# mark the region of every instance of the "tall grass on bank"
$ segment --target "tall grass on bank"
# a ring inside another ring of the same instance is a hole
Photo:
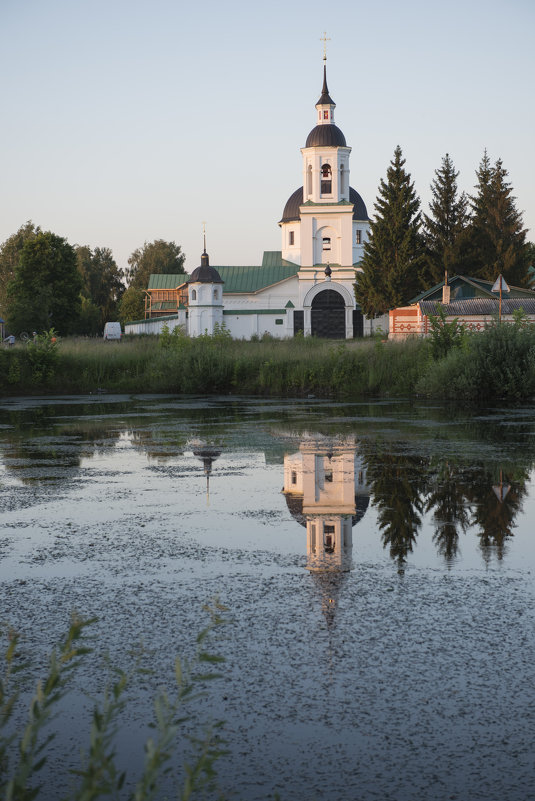
[[[209,624],[197,635],[195,657],[188,661],[177,658],[175,662],[176,691],[171,695],[160,689],[154,700],[154,720],[150,724],[154,734],[146,741],[144,762],[138,766],[138,776],[127,775],[117,767],[116,756],[121,714],[126,704],[126,691],[138,671],[146,676],[147,671],[135,670],[130,674],[119,668],[113,669],[114,679],[103,691],[100,700],[95,701],[91,720],[87,722],[87,752],[82,756],[80,769],[71,771],[73,778],[68,796],[69,801],[88,801],[108,797],[130,801],[149,801],[161,798],[162,779],[172,777],[177,799],[185,801],[215,787],[215,763],[225,753],[218,732],[220,722],[200,732],[189,706],[201,696],[208,682],[222,676],[214,669],[225,660],[208,649],[209,637],[215,628],[226,622],[224,615],[227,609],[216,601],[204,609],[209,615]],[[54,725],[61,726],[60,702],[72,689],[73,678],[84,659],[90,658],[92,650],[87,644],[85,630],[93,621],[73,617],[68,633],[50,655],[47,673],[38,682],[30,705],[26,723],[19,728],[15,720],[21,700],[21,679],[32,667],[29,658],[23,659],[19,635],[7,629],[7,643],[0,666],[0,796],[7,801],[27,801],[38,798],[42,789],[50,797],[51,788],[43,787],[39,780],[41,770],[49,758],[49,747],[55,736]],[[178,743],[185,738],[192,745],[190,761],[178,766],[175,753]],[[194,734],[185,734],[185,724],[194,723]]]
[[[0,392],[5,395],[40,394],[80,394],[102,392],[130,393],[215,394],[243,394],[286,397],[320,397],[342,399],[420,395],[434,398],[485,401],[497,399],[526,399],[535,395],[535,332],[521,316],[512,324],[496,324],[475,335],[460,330],[453,336],[443,337],[449,330],[438,325],[430,339],[412,339],[401,342],[384,341],[379,337],[362,340],[336,341],[298,337],[282,341],[267,337],[257,341],[232,340],[226,332],[191,339],[177,332],[156,337],[136,337],[119,342],[73,339],[53,343],[47,340],[0,349]]]
[[[281,341],[268,338],[258,341],[237,341],[224,336],[190,338],[172,335],[169,341],[155,337],[136,337],[119,343],[96,340],[63,340],[57,346],[57,357],[52,370],[38,375],[29,363],[27,346],[21,345],[0,350],[0,391],[4,394],[70,394],[108,392],[277,395],[282,397],[315,395],[319,397],[351,398],[374,395],[406,395],[411,393],[427,361],[427,347],[425,342],[390,343],[374,340],[334,341],[299,337]]]

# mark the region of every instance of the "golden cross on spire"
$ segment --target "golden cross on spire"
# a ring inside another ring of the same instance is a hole
[[[327,54],[326,49],[327,45],[327,41],[331,41],[332,40],[328,37],[327,36],[325,31],[322,38],[321,36],[319,41],[323,41],[324,45],[323,59],[325,63],[327,59]]]
[[[204,250],[205,253],[206,251],[206,221],[202,221],[203,231]]]

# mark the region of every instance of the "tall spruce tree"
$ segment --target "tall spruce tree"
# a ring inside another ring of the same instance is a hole
[[[371,223],[370,239],[366,244],[362,264],[363,272],[356,273],[355,298],[368,318],[378,315],[398,306],[404,305],[422,289],[422,276],[425,266],[425,257],[423,241],[420,229],[420,201],[415,191],[410,175],[404,168],[405,160],[402,156],[401,148],[397,146],[387,172],[386,182],[381,178],[378,197],[375,204],[375,218]]]
[[[463,274],[467,270],[466,231],[469,219],[467,207],[468,203],[465,193],[458,194],[457,180],[458,174],[448,153],[443,158],[440,169],[435,170],[435,178],[431,185],[432,198],[430,204],[430,216],[424,214],[424,237],[426,248],[427,273],[426,277],[430,286],[443,280],[445,271],[451,275],[455,273]]]
[[[470,256],[472,269],[470,274],[492,281],[501,273],[509,284],[527,287],[530,262],[529,248],[526,242],[526,230],[523,226],[522,214],[516,207],[516,200],[513,196],[511,184],[507,181],[508,173],[499,158],[493,167],[485,151],[477,173],[476,194],[470,198],[472,217],[469,233]]]

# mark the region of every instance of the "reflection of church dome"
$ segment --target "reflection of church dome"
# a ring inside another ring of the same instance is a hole
[[[326,146],[339,147],[346,147],[346,140],[342,131],[333,123],[328,125],[318,125],[313,128],[309,134],[306,141],[305,147],[322,147]]]
[[[289,494],[285,494],[286,501],[288,510],[292,516],[301,526],[306,528],[306,517],[303,511],[303,497]],[[369,505],[369,496],[360,494],[355,496],[355,502],[356,512],[351,518],[351,524],[353,528],[363,517]]]
[[[303,202],[303,187],[298,188],[300,189],[295,190],[286,203],[280,223],[285,223],[300,220],[300,213],[299,209]],[[354,208],[352,218],[355,220],[368,220],[368,215],[365,203],[360,195],[354,188],[350,187],[349,192],[349,196],[350,202],[354,204]],[[317,126],[320,128],[326,129],[335,126]]]
[[[203,464],[204,473],[208,476],[211,474],[213,462],[221,455],[221,451],[220,451],[208,447],[204,448],[199,448],[193,451],[194,455],[202,460]]]

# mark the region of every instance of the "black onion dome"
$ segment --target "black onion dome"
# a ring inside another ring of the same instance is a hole
[[[224,282],[217,270],[209,265],[209,257],[205,250],[201,257],[201,265],[194,270],[191,275],[188,283],[218,283],[223,284]]]
[[[342,131],[335,124],[325,124],[315,126],[309,134],[306,141],[305,147],[346,147],[346,140]]]
[[[359,193],[350,186],[349,193],[349,198],[350,202],[354,204],[354,208],[352,217],[354,220],[365,221],[369,219],[365,203]]]
[[[282,218],[279,224],[297,221],[300,221],[300,207],[303,203],[303,187],[300,187],[292,193],[285,205]],[[352,219],[362,221],[368,221],[368,216],[366,206],[362,198],[357,191],[350,187],[349,194],[349,200],[354,206]]]
[[[303,202],[303,187],[300,187],[292,193],[285,205],[282,218],[279,223],[291,222],[300,220],[300,213],[299,208]]]

